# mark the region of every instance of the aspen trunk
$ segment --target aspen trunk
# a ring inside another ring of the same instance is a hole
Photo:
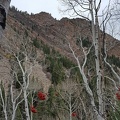
[[[72,115],[71,117],[72,113],[72,109],[71,100],[71,94],[70,92],[69,101],[69,116],[70,114],[69,118],[70,116],[69,120],[72,120]]]
[[[24,96],[25,104],[25,108],[26,116],[26,120],[30,120],[29,110],[28,103],[27,94],[26,90],[22,91],[24,92]]]
[[[25,108],[26,116],[26,120],[30,120],[29,108],[28,105],[27,93],[27,89],[26,76],[24,71],[23,74],[23,92],[25,104]]]
[[[15,120],[15,116],[16,112],[15,107],[15,101],[13,104],[13,108],[12,119],[10,120]]]
[[[4,100],[4,96],[3,96],[1,88],[0,89],[0,96],[2,101],[2,105],[4,114],[5,120],[8,120],[7,108],[6,104],[6,100]]]
[[[93,6],[91,2],[91,11],[92,25],[92,36],[95,52],[95,60],[96,68],[97,82],[97,91],[99,106],[99,108],[98,113],[99,111],[99,116],[97,115],[98,120],[104,120],[104,118],[102,117],[104,113],[104,107],[102,95],[102,83],[101,79],[102,81],[102,76],[100,66],[99,51],[99,44],[98,37],[99,39],[98,32],[99,26],[97,12],[99,11],[95,11],[96,13],[95,14],[95,18],[94,15],[93,10]]]
[[[26,120],[30,120],[30,116],[28,104],[27,91],[27,85],[26,78],[27,80],[26,75],[25,73],[27,72],[25,72],[21,63],[18,57],[16,57],[17,61],[22,72],[23,78],[23,83],[22,87],[23,93],[25,104],[25,108]],[[28,76],[27,75],[27,77],[28,77]]]

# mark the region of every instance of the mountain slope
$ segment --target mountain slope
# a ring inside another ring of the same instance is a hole
[[[69,56],[70,51],[68,47],[67,46],[66,40],[70,42],[76,46],[76,37],[81,33],[82,36],[87,37],[91,40],[91,34],[89,26],[90,23],[87,21],[83,19],[78,18],[74,19],[62,18],[64,19],[58,20],[54,19],[50,14],[43,12],[38,14],[32,15],[28,15],[28,14],[17,11],[15,9],[11,9],[9,13],[8,21],[8,23],[11,27],[11,22],[9,22],[9,20],[13,19],[14,23],[15,21],[17,22],[13,24],[14,28],[16,25],[16,30],[18,26],[18,29],[21,30],[20,26],[24,26],[30,33],[31,30],[31,37],[35,37],[40,40],[44,41],[44,43],[55,48],[57,50],[63,54]],[[111,55],[113,54],[117,56],[118,57],[120,57],[119,47],[120,43],[119,41],[115,39],[111,36],[107,34],[106,35],[107,47],[109,51],[108,53]],[[112,52],[115,47],[115,49],[113,53]],[[100,40],[101,42],[102,45],[102,40]],[[75,42],[72,42],[73,41]]]
[[[34,14],[29,15],[25,12],[17,11],[15,7],[11,7],[7,19],[7,25],[6,29],[2,35],[0,42],[0,74],[1,80],[5,88],[5,92],[7,93],[14,93],[14,97],[22,90],[24,94],[25,89],[29,95],[25,94],[25,100],[27,95],[27,97],[29,104],[28,110],[31,110],[31,106],[35,107],[38,111],[38,113],[33,115],[33,119],[37,120],[41,119],[45,120],[64,119],[68,120],[72,112],[76,114],[76,119],[80,119],[82,114],[82,119],[93,120],[94,116],[90,102],[90,96],[87,94],[84,85],[87,84],[83,82],[84,77],[82,73],[83,71],[87,79],[85,79],[93,92],[96,106],[98,107],[98,101],[96,92],[97,90],[96,84],[97,78],[95,67],[95,61],[96,57],[94,54],[94,48],[92,47],[90,52],[87,57],[87,61],[81,73],[77,66],[72,53],[69,48],[68,43],[70,43],[75,53],[80,61],[81,65],[85,59],[83,52],[80,46],[80,39],[82,40],[84,52],[85,53],[91,45],[92,41],[90,25],[91,23],[83,19],[78,18],[74,19],[62,18],[64,19],[58,20],[54,19],[50,14],[43,12],[34,15]],[[120,42],[109,35],[105,33],[106,37],[107,47],[108,59],[111,64],[119,74],[119,69],[117,69],[120,65],[120,61],[118,57],[120,57],[120,53],[119,49],[120,45]],[[115,89],[113,94],[113,80],[110,80],[104,77],[105,83],[105,90],[106,98],[108,98],[112,101],[114,100],[113,95],[116,91]],[[16,114],[16,119],[25,119],[24,100],[19,106],[18,110]],[[108,76],[112,78],[118,83],[115,77],[108,66],[104,65],[102,70],[103,76]],[[113,111],[113,106],[106,100],[107,109],[110,108],[107,114],[111,114],[111,111]],[[101,52],[103,47],[102,38],[102,33],[100,30],[99,35],[99,42],[101,46]],[[38,92],[44,92],[44,99],[38,99]],[[10,87],[13,87],[14,91],[10,92]],[[22,95],[20,97],[20,101],[24,99]],[[8,101],[8,105],[10,105],[12,101]],[[0,114],[4,119],[4,114]],[[30,86],[26,89],[27,84]],[[12,109],[9,106],[10,112]],[[73,109],[69,106],[73,106]],[[10,95],[8,94],[9,99]],[[21,113],[18,112],[21,111]]]
[[[76,41],[77,37],[81,34],[84,38],[85,35],[85,38],[89,39],[90,42],[92,38],[91,39],[89,24],[89,22],[83,19],[78,18],[74,19],[62,18],[64,19],[58,20],[54,19],[50,14],[44,12],[37,14],[33,15],[29,15],[26,13],[18,11],[17,11],[14,7],[10,9],[7,21],[7,27],[3,35],[3,37],[1,41],[0,42],[1,46],[0,47],[0,55],[5,58],[8,59],[9,55],[9,47],[10,47],[15,51],[20,48],[21,41],[23,41],[23,42],[27,40],[32,43],[35,39],[36,40],[39,42],[37,43],[42,42],[52,48],[53,48],[64,56],[66,56],[72,60],[74,61],[73,57],[68,46],[68,42],[70,42],[75,50],[78,46],[76,45]],[[110,35],[106,34],[107,47],[108,51],[107,51],[110,56],[115,55],[113,56],[120,57],[120,52],[119,50],[120,46],[120,42],[112,37]],[[45,56],[43,52],[37,49],[37,55],[39,52],[39,61],[41,61],[43,60]],[[78,53],[82,56],[82,53],[79,49]],[[101,39],[100,44],[102,44],[102,40]],[[8,42],[10,46],[7,45]],[[50,85],[49,81],[48,84]],[[48,73],[47,73],[45,74],[50,74]],[[42,73],[42,68],[41,71]]]

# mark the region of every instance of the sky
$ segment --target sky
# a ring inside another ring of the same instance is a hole
[[[14,7],[18,8],[18,10],[26,11],[30,14],[31,13],[38,13],[42,11],[49,13],[55,18],[60,19],[63,17],[63,14],[61,13],[60,12],[58,9],[60,6],[60,2],[57,1],[59,0],[51,0],[51,3],[50,0],[11,0],[11,6],[16,6]]]
[[[15,6],[18,10],[25,11],[27,11],[29,14],[34,13],[34,14],[39,13],[43,11],[49,13],[55,18],[59,20],[64,17],[68,17],[71,18],[69,14],[68,16],[68,13],[64,13],[64,14],[58,10],[62,8],[63,8],[60,3],[60,0],[11,0],[11,6]],[[106,8],[104,7],[109,4],[108,3],[109,0],[102,0],[101,9],[100,11],[104,9],[102,8]],[[112,1],[114,0],[111,0]]]
[[[17,10],[26,11],[30,14],[33,13],[35,14],[43,11],[51,14],[54,18],[59,19],[61,19],[63,17],[70,17],[67,13],[65,14],[64,12],[64,14],[59,11],[60,7],[61,9],[62,7],[60,3],[60,0],[19,0],[19,3],[18,0],[11,0],[11,6],[15,6],[17,8],[19,9]],[[104,2],[102,2],[102,6],[103,8],[106,4],[107,6],[108,0],[101,0]]]
[[[35,13],[33,14],[38,13],[43,11],[49,13],[53,16],[53,17],[57,19],[61,19],[63,17],[71,17],[66,13],[63,14],[63,13],[58,10],[63,7],[61,6],[60,1],[61,0],[19,0],[19,3],[18,0],[11,0],[11,6],[15,6],[17,8],[19,9],[17,10],[26,11],[30,14],[33,13]],[[108,0],[102,0],[102,7],[104,7],[108,4]]]

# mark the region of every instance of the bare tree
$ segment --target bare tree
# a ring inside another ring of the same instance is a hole
[[[6,101],[7,102],[5,98],[4,100],[5,97],[3,93],[3,89],[1,87],[3,86],[0,86],[0,94],[1,102],[1,106],[2,106],[5,118],[5,120],[8,120],[7,110],[7,106],[6,103],[7,105]]]
[[[85,88],[87,92],[90,97],[91,104],[93,108],[93,115],[95,112],[96,118],[93,119],[101,120],[105,120],[105,104],[104,89],[105,91],[104,84],[104,68],[103,64],[105,59],[101,59],[104,57],[101,51],[101,38],[100,34],[101,34],[100,28],[103,24],[104,31],[102,32],[105,33],[105,28],[110,16],[109,12],[110,2],[109,2],[106,13],[104,13],[104,16],[105,16],[101,23],[99,23],[99,17],[103,15],[98,14],[100,13],[101,5],[103,1],[101,0],[62,0],[62,2],[66,7],[64,12],[68,11],[72,11],[73,13],[81,18],[83,18],[90,22],[91,37],[94,49],[95,62],[96,74],[96,89],[98,101],[98,110],[95,102],[94,94],[89,84],[89,79],[86,73],[86,64],[88,60],[88,55],[90,54],[91,48],[90,46],[88,50],[87,51],[83,45],[82,47],[82,40],[80,36],[81,46],[79,47],[81,47],[83,54],[84,58],[82,64],[78,54],[76,54],[76,50],[75,49],[72,45],[73,44],[69,42],[69,47],[77,63],[81,74],[83,79]],[[118,79],[119,82],[119,76],[111,69]],[[105,40],[104,33],[102,38],[103,40],[103,44],[105,43],[104,40]],[[109,67],[111,67],[110,64],[109,64],[106,62]],[[103,48],[105,47],[102,48],[105,50],[107,50]]]
[[[67,80],[57,87],[56,90],[60,97],[59,100],[61,97],[62,101],[64,101],[65,104],[62,106],[58,106],[58,110],[59,108],[65,111],[65,113],[69,115],[70,116],[65,115],[66,117],[66,119],[72,120],[72,113],[75,113],[75,117],[76,117],[80,114],[76,112],[80,109],[80,103],[79,105],[80,97],[80,91],[78,91],[78,89],[79,85],[75,82],[69,79],[67,79]]]
[[[18,94],[15,94],[15,91],[13,89],[13,82],[12,80],[10,87],[10,92],[12,107],[12,111],[10,112],[12,112],[11,116],[8,117],[8,109],[7,111],[8,107],[8,104],[11,102],[8,103],[7,95],[5,94],[7,94],[5,90],[4,85],[3,87],[1,83],[0,87],[0,91],[1,105],[3,109],[5,120],[9,120],[7,119],[11,118],[11,120],[15,120],[16,115],[16,111],[18,107],[18,105],[25,99],[18,100],[20,97],[22,93],[22,88]]]
[[[28,98],[30,91],[28,89],[30,81],[30,76],[32,72],[32,68],[35,67],[36,63],[36,59],[35,52],[31,51],[33,50],[33,48],[32,44],[28,41],[21,40],[21,42],[18,42],[14,41],[10,42],[5,36],[2,37],[5,37],[3,44],[3,48],[4,46],[7,51],[8,49],[7,54],[12,57],[7,58],[9,59],[9,63],[11,67],[9,68],[11,79],[8,84],[9,86],[10,84],[10,93],[11,103],[10,103],[12,107],[11,119],[14,120],[16,119],[16,112],[19,105],[24,103],[24,107],[23,111],[25,111],[25,118],[26,120],[30,120],[30,112]],[[5,116],[7,116],[8,116],[7,114],[6,107],[9,105],[3,101],[8,101],[7,96],[7,94],[4,98],[1,91],[1,93],[2,105],[4,109]],[[19,44],[20,48],[17,47]],[[4,85],[4,89],[6,89],[5,87]],[[8,118],[6,117],[6,119],[7,120]],[[6,67],[8,67],[7,65]]]
[[[16,64],[18,67],[21,73],[22,79],[22,83],[19,81],[17,73],[16,73],[14,69],[14,71],[15,77],[16,75],[16,79],[19,83],[20,87],[21,88],[23,92],[23,96],[25,105],[24,107],[25,107],[26,120],[30,120],[30,113],[29,106],[28,97],[29,93],[28,89],[30,81],[30,76],[32,72],[32,68],[35,67],[36,62],[34,61],[36,61],[36,57],[32,57],[32,55],[34,56],[33,54],[32,47],[30,43],[27,43],[30,41],[26,41],[26,42],[25,44],[23,40],[22,47],[16,52],[14,52],[12,51],[14,58],[15,56],[15,62],[14,60],[13,64]],[[15,65],[14,68],[16,67]]]

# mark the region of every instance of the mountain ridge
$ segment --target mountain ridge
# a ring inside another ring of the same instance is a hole
[[[25,12],[17,11],[15,7],[11,7],[7,19],[7,25],[5,30],[0,41],[0,51],[1,81],[0,81],[3,85],[6,93],[10,93],[9,89],[10,85],[13,87],[13,93],[18,94],[17,91],[24,90],[31,93],[30,97],[34,100],[30,104],[37,106],[38,114],[32,117],[37,120],[38,119],[44,119],[53,120],[53,115],[56,120],[57,116],[53,113],[57,113],[59,115],[59,119],[67,119],[71,113],[68,115],[67,105],[65,101],[69,101],[73,100],[75,107],[77,113],[87,119],[94,118],[93,114],[91,110],[90,97],[86,92],[85,87],[86,83],[89,85],[95,97],[96,107],[98,104],[97,93],[97,78],[95,62],[96,57],[94,53],[95,51],[92,42],[92,38],[90,26],[91,22],[84,19],[78,18],[73,19],[63,18],[59,20],[54,19],[49,13],[44,12],[30,15]],[[107,47],[107,51],[108,55],[107,60],[111,65],[111,66],[115,67],[116,71],[119,71],[120,65],[120,52],[119,50],[120,46],[120,42],[108,34],[106,32],[105,37]],[[109,80],[105,77],[105,94],[108,93],[105,98],[110,98],[110,95],[112,95],[111,102],[113,99],[113,80]],[[116,77],[111,73],[111,69],[105,64],[101,70],[103,76],[109,76],[115,80],[117,85]],[[39,91],[44,93],[47,97],[45,101],[38,103],[37,94]],[[100,46],[99,50],[103,53],[103,32],[99,29],[99,42]],[[75,59],[72,52],[71,52],[69,44],[73,50],[82,69],[82,71],[80,74],[80,69],[76,63]],[[83,110],[82,103],[85,103],[86,114],[87,111],[89,114],[85,116]],[[25,117],[22,105],[20,103],[20,108],[18,108],[23,114],[20,118]],[[101,54],[100,58],[100,62],[104,64],[103,59]],[[106,100],[106,104],[110,105],[112,109],[113,107]],[[15,118],[19,118],[19,114],[17,113]],[[60,111],[58,110],[59,106],[60,108],[64,107]],[[84,74],[86,82],[87,83],[83,82],[84,78]],[[79,99],[79,95],[81,97],[83,102]],[[87,57],[86,64],[84,61],[86,60],[85,57]],[[27,88],[24,89],[24,84]],[[82,40],[82,45],[80,44]],[[35,99],[35,104],[33,103]],[[26,81],[27,85],[25,85]],[[106,109],[109,107],[108,105]],[[65,97],[68,96],[68,98]],[[69,103],[68,106],[69,109]]]

